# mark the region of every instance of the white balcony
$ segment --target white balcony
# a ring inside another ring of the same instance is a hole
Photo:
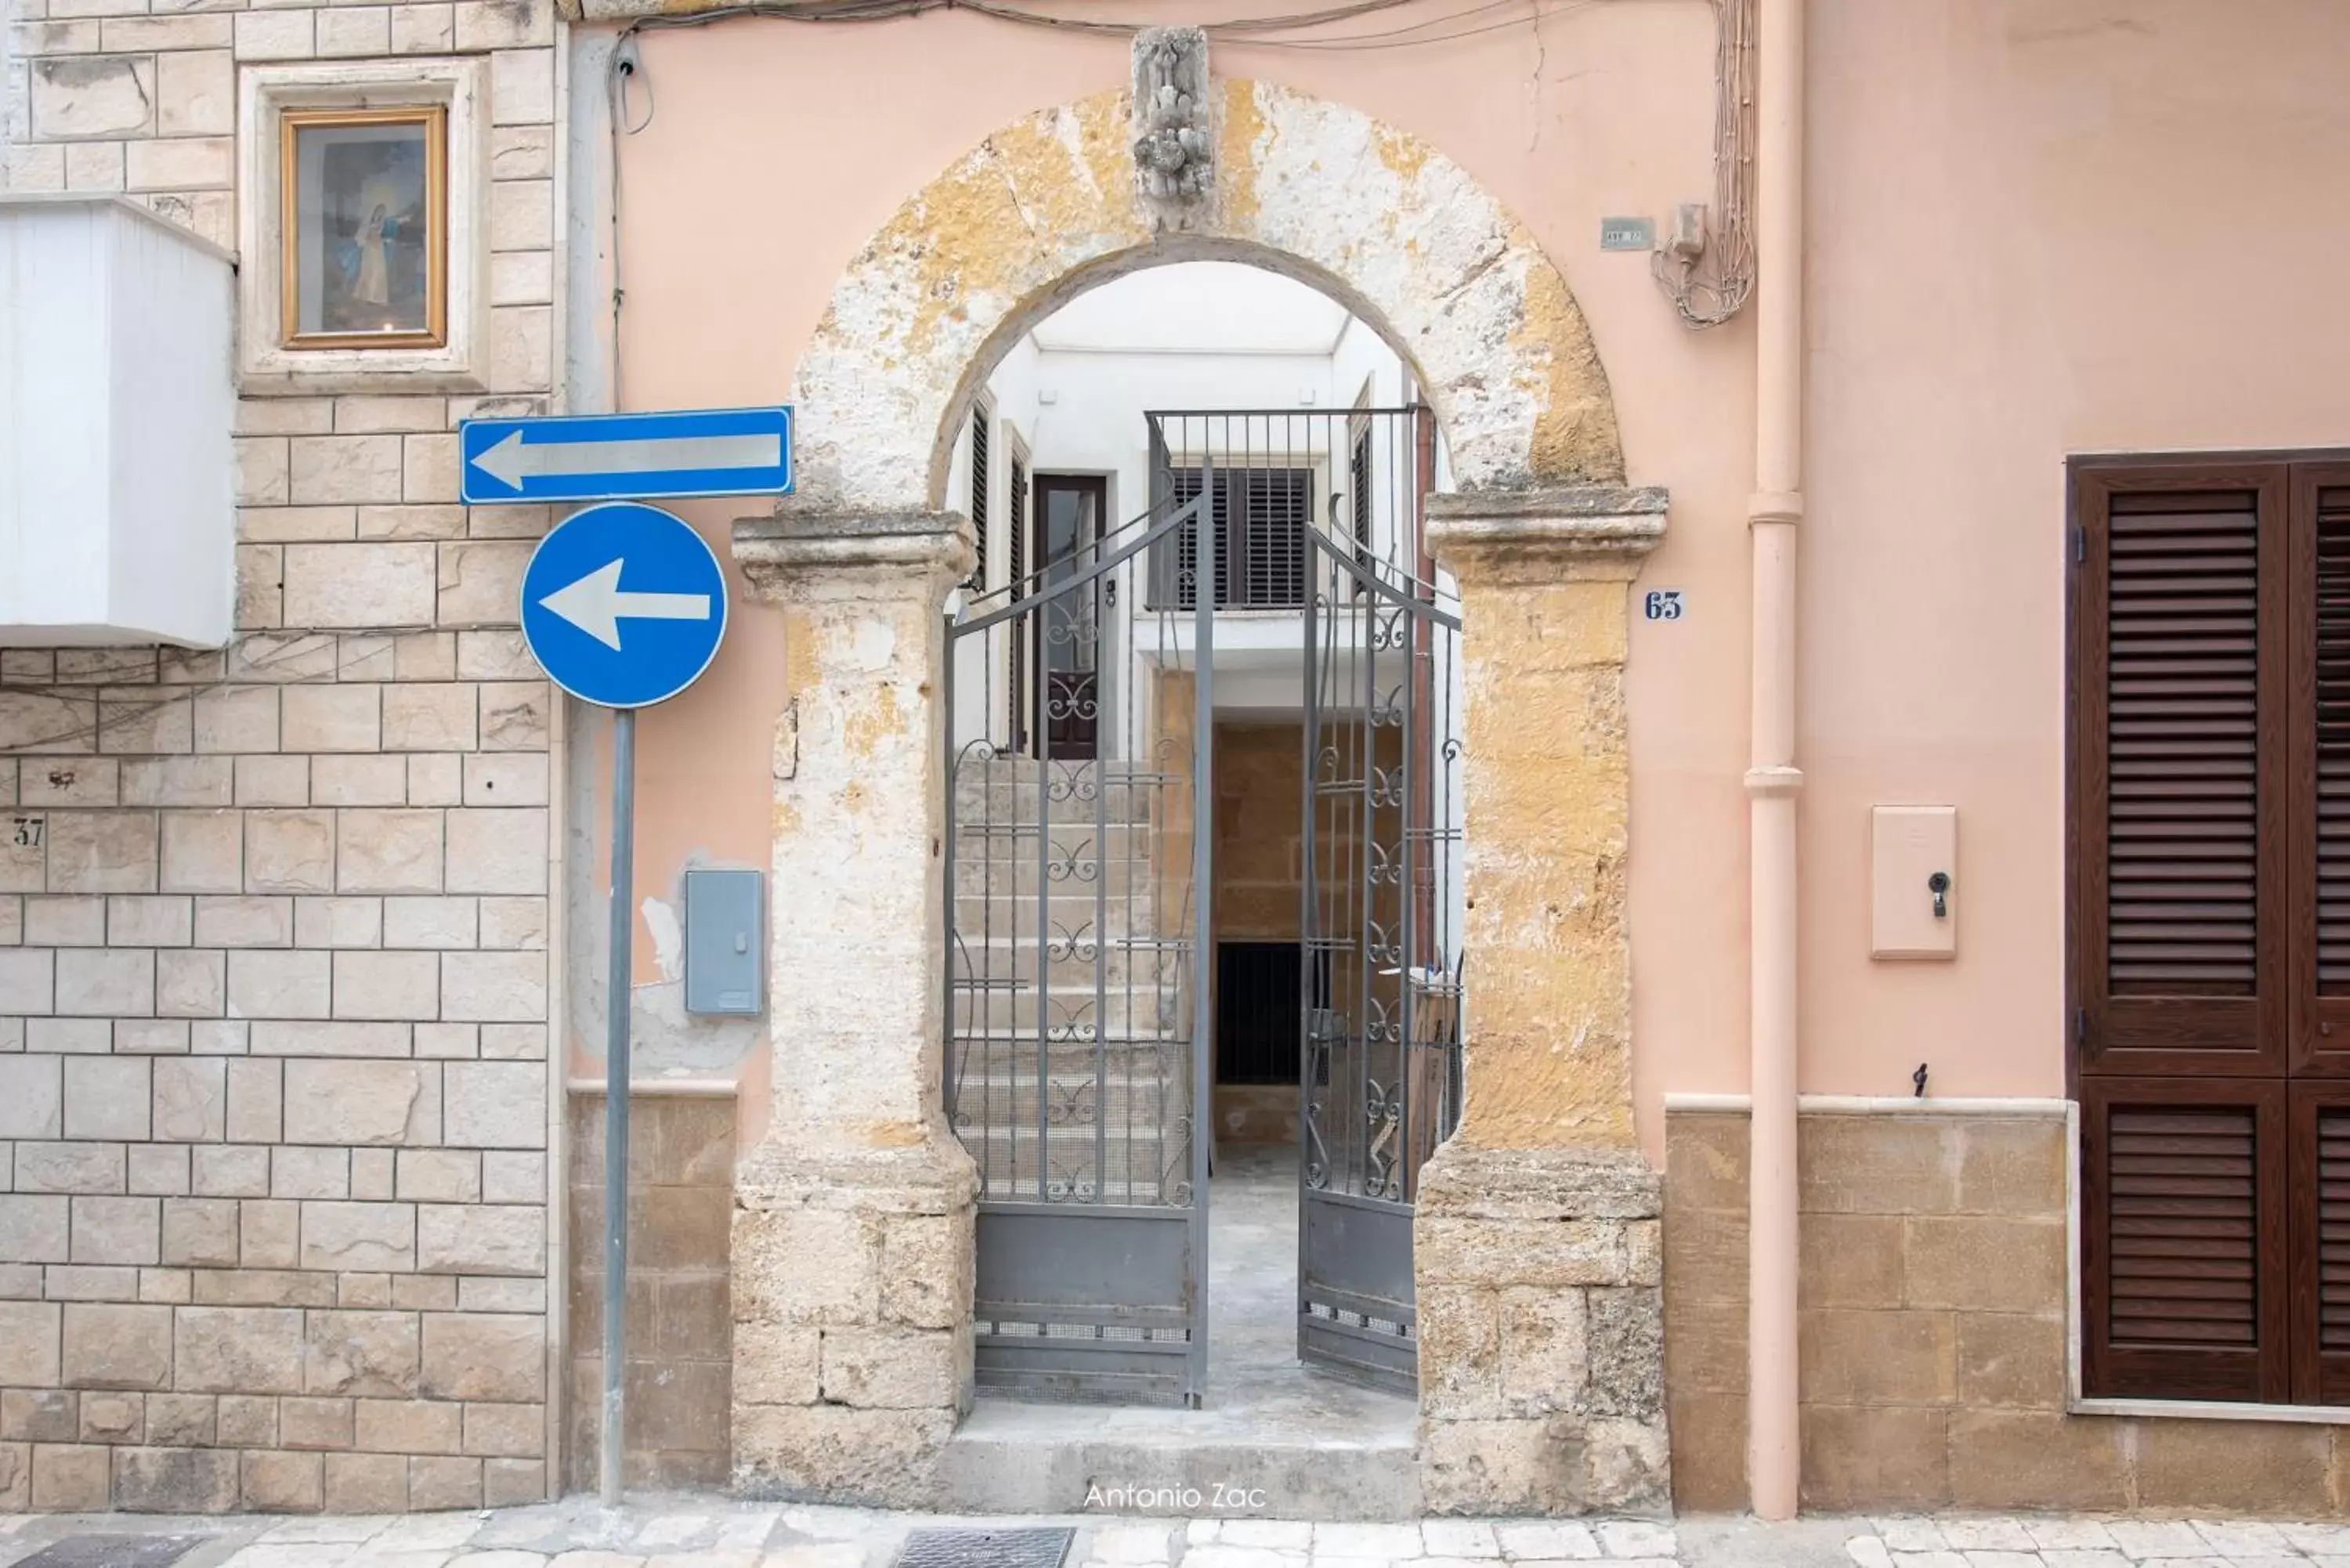
[[[235,535],[232,357],[234,270],[229,255],[121,197],[0,197],[0,645],[224,644],[233,630]]]

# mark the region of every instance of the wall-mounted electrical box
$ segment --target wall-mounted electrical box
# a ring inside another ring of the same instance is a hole
[[[1944,805],[1880,805],[1871,808],[1872,958],[1944,961],[1955,957],[1959,889],[1956,857],[1956,807]]]
[[[764,934],[764,874],[755,870],[692,869],[684,877],[685,1008],[691,1014],[754,1015],[761,1012],[766,956]]]

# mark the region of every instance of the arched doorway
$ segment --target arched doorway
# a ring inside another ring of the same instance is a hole
[[[1135,197],[1127,94],[1103,94],[1007,125],[899,208],[843,275],[797,375],[802,490],[772,518],[738,524],[736,549],[755,584],[786,605],[797,695],[778,745],[776,882],[859,877],[866,900],[845,933],[840,910],[776,905],[775,963],[806,973],[837,959],[846,935],[874,956],[864,972],[923,975],[920,1001],[891,997],[884,1029],[860,997],[778,1034],[775,1127],[738,1169],[737,1290],[777,1324],[877,1322],[878,1338],[941,1356],[932,1407],[898,1386],[868,1405],[851,1382],[816,1400],[744,1379],[738,1320],[737,1471],[820,1486],[859,1442],[913,1456],[941,1443],[971,1392],[972,1301],[988,1290],[984,1258],[972,1266],[973,1164],[945,1116],[944,1045],[953,992],[947,932],[946,601],[973,566],[970,524],[945,511],[959,431],[974,394],[1013,343],[1061,304],[1113,277],[1174,260],[1238,260],[1311,283],[1369,325],[1411,366],[1451,453],[1449,532],[1474,557],[1513,637],[1547,614],[1620,622],[1627,567],[1661,532],[1661,494],[1627,498],[1607,387],[1573,296],[1530,235],[1457,165],[1394,127],[1263,82],[1217,84],[1215,195],[1173,225],[1156,224]],[[1575,1080],[1593,1099],[1570,1120],[1503,1079],[1487,1148],[1515,1158],[1564,1129],[1612,1147],[1629,1145],[1628,1069],[1612,975],[1621,971],[1620,876],[1605,858],[1562,871],[1510,865],[1511,897],[1558,913],[1567,883],[1589,879],[1612,913],[1578,920],[1574,940],[1593,944],[1601,1030],[1579,1033]],[[1492,1372],[1463,1341],[1433,1370],[1423,1336],[1418,1380],[1424,1432],[1457,1428],[1458,1442],[1422,1438],[1429,1472],[1466,1475],[1477,1507],[1547,1507],[1596,1493],[1590,1479],[1557,1480],[1555,1417],[1462,1386]],[[1595,673],[1555,664],[1545,689],[1597,719],[1570,766],[1606,753],[1590,809],[1620,819],[1619,632],[1571,642],[1596,651]],[[876,1296],[799,1304],[766,1273],[798,1235],[821,1233],[840,1256],[890,1273]],[[1628,1454],[1638,1496],[1661,1473],[1662,1423],[1646,1397],[1593,1427],[1592,1472]],[[1547,1029],[1524,990],[1491,1037],[1515,1061],[1548,1056]],[[1467,1277],[1458,1226],[1443,1251],[1444,1288],[1487,1314],[1508,1278]],[[1588,1159],[1550,1169],[1541,1223],[1584,1212]],[[1541,1355],[1577,1354],[1582,1297],[1570,1314],[1531,1324]],[[1643,1189],[1591,1211],[1601,1232],[1642,1224]],[[1624,1285],[1649,1291],[1642,1252],[1617,1239],[1605,1249]],[[1480,1037],[1468,1061],[1468,1121],[1445,1151],[1476,1140]],[[1460,1444],[1523,1448],[1500,1482]],[[1486,1230],[1518,1225],[1523,1205],[1472,1216]],[[1593,552],[1575,572],[1544,565],[1559,549]],[[873,1496],[907,1495],[896,1480],[854,1482]],[[1481,702],[1472,632],[1464,691]],[[1215,490],[1205,476],[1193,496],[1195,527]],[[1471,924],[1505,920],[1512,900],[1499,898]],[[853,1169],[858,1188],[844,1201],[834,1173]],[[1558,588],[1555,606],[1505,604]],[[1180,507],[1148,525],[1180,531]],[[843,1210],[872,1220],[813,1220]]]
[[[975,399],[957,447],[948,504],[971,522],[979,560],[948,606],[946,1114],[980,1176],[974,1376],[982,1393],[1205,1404],[1226,1413],[1344,1398],[1303,1378],[1307,1367],[1404,1397],[1344,1402],[1345,1424],[1409,1431],[1417,1354],[1410,1224],[1419,1171],[1459,1117],[1463,908],[1458,593],[1425,554],[1425,495],[1445,485],[1445,455],[1416,370],[1358,317],[1295,279],[1225,262],[1181,262],[1121,275],[1069,303],[1018,341]]]

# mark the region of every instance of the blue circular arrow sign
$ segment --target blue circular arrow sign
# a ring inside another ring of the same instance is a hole
[[[636,708],[661,702],[685,690],[707,669],[723,638],[727,618],[726,587],[718,561],[706,542],[676,515],[650,505],[624,502],[592,506],[567,519],[543,538],[525,569],[521,588],[521,627],[530,649],[555,684],[585,701],[611,708]]]

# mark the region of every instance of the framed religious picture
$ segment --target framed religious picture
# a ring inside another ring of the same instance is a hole
[[[447,342],[448,245],[447,110],[438,105],[368,110],[286,110],[282,116],[280,193],[282,342],[286,348],[435,348]]]

